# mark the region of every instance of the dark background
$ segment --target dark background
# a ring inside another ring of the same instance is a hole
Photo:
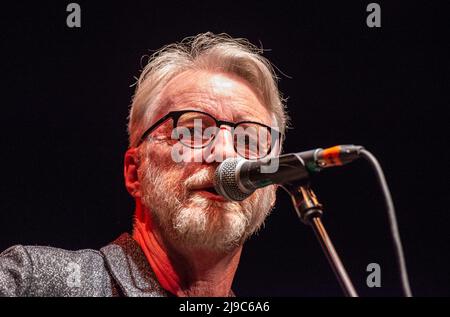
[[[50,245],[70,249],[99,248],[131,228],[134,203],[123,185],[123,155],[127,148],[127,113],[133,91],[132,85],[141,68],[141,57],[164,45],[201,32],[226,32],[235,37],[244,37],[271,50],[264,54],[288,77],[281,75],[280,89],[287,98],[293,128],[287,134],[286,152],[291,152],[348,143],[364,145],[378,157],[384,168],[394,198],[413,291],[418,296],[450,296],[449,240],[448,143],[449,37],[448,10],[441,3],[424,1],[380,2],[382,27],[374,30],[366,26],[366,5],[372,1],[288,1],[284,2],[240,1],[178,1],[105,2],[79,1],[82,11],[82,28],[69,30],[65,25],[67,1],[52,2],[3,4],[0,15],[1,57],[1,150],[0,251],[14,244]],[[401,292],[386,214],[374,175],[365,161],[359,161],[343,168],[325,171],[313,179],[313,187],[325,208],[324,222],[358,291],[364,296],[399,296]],[[278,204],[263,230],[246,244],[234,285],[236,295],[299,296],[341,296],[341,291],[311,230],[297,219],[287,195],[280,191]],[[381,265],[382,287],[371,289],[366,286],[366,267],[371,261]]]

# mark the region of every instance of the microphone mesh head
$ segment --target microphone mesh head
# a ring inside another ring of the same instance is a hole
[[[229,158],[222,162],[217,168],[215,172],[214,179],[214,187],[217,192],[229,200],[237,201],[241,201],[250,196],[252,192],[248,193],[243,192],[239,187],[238,182],[238,174],[237,165],[241,159]]]

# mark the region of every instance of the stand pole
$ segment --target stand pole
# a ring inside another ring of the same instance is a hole
[[[326,256],[335,274],[342,289],[347,297],[359,297],[338,255],[319,217],[311,217],[310,224],[314,231],[316,236],[319,241]]]
[[[339,257],[322,223],[320,218],[323,212],[322,210],[322,206],[318,201],[314,193],[309,186],[305,185],[299,186],[287,185],[282,187],[290,194],[296,211],[301,221],[311,226],[327,258],[329,263],[333,270],[344,293],[348,297],[359,297],[347,273],[344,266]]]

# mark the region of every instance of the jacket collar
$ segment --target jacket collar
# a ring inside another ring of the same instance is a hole
[[[106,264],[113,278],[120,288],[123,294],[128,297],[166,297],[171,295],[161,287],[144,254],[142,250],[135,240],[127,233],[125,233],[108,245],[99,250],[104,255]]]

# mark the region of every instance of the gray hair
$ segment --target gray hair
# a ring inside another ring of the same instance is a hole
[[[138,80],[130,111],[128,127],[129,139],[129,147],[136,147],[140,137],[149,126],[152,118],[151,109],[158,103],[160,94],[167,83],[177,75],[187,70],[214,70],[221,71],[236,75],[245,80],[254,88],[266,107],[274,116],[283,139],[288,119],[285,110],[284,101],[278,89],[278,78],[270,62],[262,56],[263,50],[255,46],[245,39],[235,39],[226,34],[215,34],[209,32],[186,38],[179,43],[171,44],[155,52],[149,59]]]

